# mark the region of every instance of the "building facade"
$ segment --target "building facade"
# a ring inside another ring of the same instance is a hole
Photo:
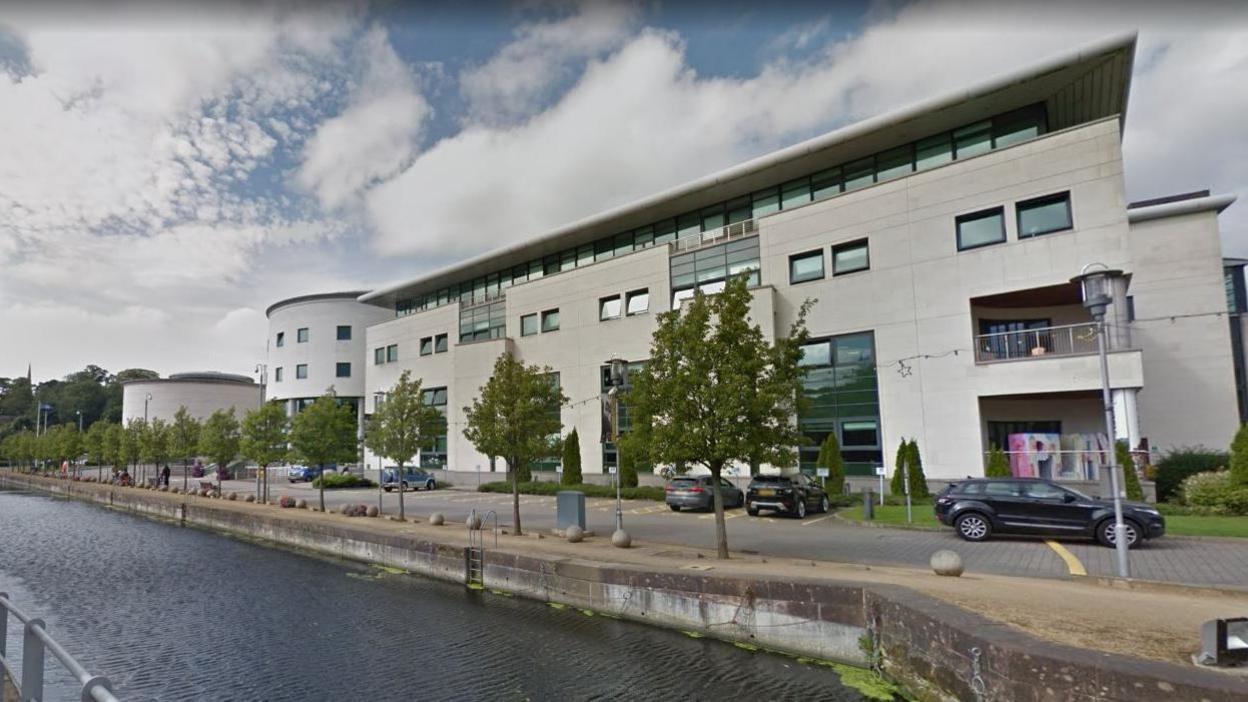
[[[584,472],[600,472],[614,461],[612,446],[598,444],[605,361],[613,356],[644,363],[658,314],[678,306],[698,290],[714,294],[730,276],[746,275],[753,291],[752,317],[767,335],[786,334],[804,300],[814,300],[807,322],[812,340],[805,351],[807,408],[795,420],[812,443],[802,450],[802,467],[810,469],[824,436],[836,434],[852,475],[873,475],[903,439],[918,439],[929,478],[981,475],[989,446],[1009,451],[1016,473],[1095,481],[1108,441],[1102,411],[1096,328],[1072,279],[1094,263],[1120,272],[1107,313],[1106,338],[1117,423],[1113,433],[1136,449],[1195,444],[1225,446],[1237,427],[1236,356],[1226,318],[1226,279],[1216,217],[1234,198],[1201,195],[1131,206],[1126,202],[1121,144],[1136,39],[1114,38],[994,81],[859,123],[490,254],[357,297],[382,315],[364,329],[364,400],[366,413],[406,369],[422,380],[429,400],[446,412],[447,435],[419,457],[421,464],[467,471],[500,469],[463,439],[464,414],[501,353],[510,352],[525,363],[549,366],[571,404],[559,410],[565,430],[579,429]]]
[[[123,383],[122,422],[127,423],[133,420],[161,419],[166,422],[172,422],[178,410],[184,406],[191,416],[202,421],[218,410],[233,410],[239,419],[247,412],[259,407],[262,402],[262,388],[249,377],[216,372],[172,373],[168,378],[127,381]]]

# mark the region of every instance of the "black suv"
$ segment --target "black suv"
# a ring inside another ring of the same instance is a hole
[[[942,524],[954,527],[959,536],[967,541],[984,541],[994,533],[1076,536],[1094,538],[1105,546],[1115,545],[1113,501],[1089,497],[1071,488],[1040,479],[985,478],[961,481],[946,488],[935,501],[935,515]],[[1161,537],[1165,531],[1164,518],[1155,508],[1147,504],[1123,502],[1124,526],[1129,547],[1135,547],[1145,539]]]
[[[746,512],[751,516],[757,516],[761,508],[787,513],[798,518],[804,518],[809,510],[828,512],[829,502],[827,496],[821,487],[804,474],[791,475],[758,475],[749,484],[745,498]]]

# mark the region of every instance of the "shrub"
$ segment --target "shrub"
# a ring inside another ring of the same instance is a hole
[[[840,451],[840,447],[834,432],[830,432],[821,447],[816,462],[816,468],[828,468],[828,476],[824,479],[823,486],[826,493],[831,497],[843,494],[845,477],[844,468],[844,461]]]
[[[1243,487],[1248,487],[1248,424],[1243,424],[1237,432],[1230,447],[1230,459],[1229,463],[1231,480],[1232,484]]]
[[[1211,471],[1193,475],[1183,481],[1181,491],[1186,505],[1199,508],[1205,508],[1220,514],[1248,515],[1248,487],[1243,487],[1235,484],[1229,471]]]
[[[1168,450],[1156,465],[1156,486],[1158,503],[1180,499],[1180,487],[1184,480],[1194,474],[1217,470],[1228,465],[1229,457],[1228,453],[1213,450],[1199,447],[1179,447]]]
[[[1124,488],[1128,500],[1143,501],[1144,497],[1134,459],[1126,441],[1115,441],[1115,455],[1116,461],[1122,468],[1125,483]]]
[[[583,493],[588,497],[596,497],[615,498],[615,490],[613,486],[586,484],[570,487],[554,482],[529,482],[518,484],[520,494],[541,495],[553,495],[565,489]],[[644,486],[642,487],[622,488],[621,496],[626,499],[633,499],[663,501],[665,497],[665,491],[662,487]],[[501,481],[482,484],[478,489],[480,492],[501,493],[509,494],[511,490],[511,482]]]
[[[989,452],[987,465],[985,472],[985,477],[1003,477],[1007,478],[1012,476],[1012,472],[1010,467],[1008,458],[1002,450],[994,445],[992,445]]]
[[[639,480],[635,465],[635,459],[631,450],[623,451],[617,449],[618,472],[621,486],[623,489],[635,488],[639,486]]]
[[[352,473],[324,473],[323,475],[313,480],[312,485],[313,488],[322,488],[322,483],[325,489],[372,487],[376,486],[375,482]]]
[[[583,481],[581,466],[579,435],[575,427],[563,442],[562,461],[563,470],[560,482],[565,485],[580,485]]]
[[[890,493],[896,495],[904,494],[904,469],[908,458],[909,444],[903,436],[896,452],[894,469],[890,483]]]

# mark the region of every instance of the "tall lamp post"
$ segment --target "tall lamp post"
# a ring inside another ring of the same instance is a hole
[[[81,435],[83,431],[83,418],[81,409],[76,410],[78,429],[78,433]],[[78,473],[77,461],[75,461],[74,473],[75,477]]]
[[[1112,303],[1114,281],[1123,275],[1122,270],[1113,270],[1100,263],[1091,263],[1084,266],[1080,275],[1071,279],[1071,283],[1078,283],[1081,287],[1083,305],[1089,312],[1097,324],[1097,336],[1105,422],[1107,437],[1111,444],[1108,448],[1108,458],[1114,509],[1114,539],[1118,577],[1130,578],[1127,531],[1123,517],[1119,473],[1113,442],[1116,435],[1108,368],[1106,334],[1107,328],[1105,318],[1108,305]]]
[[[144,403],[144,429],[146,430],[148,426],[148,409],[149,403],[153,396],[149,393],[146,393]],[[143,464],[142,469],[142,479],[145,485],[146,477],[146,464]]]
[[[623,530],[621,490],[622,477],[621,464],[621,452],[619,444],[619,393],[626,382],[627,362],[618,356],[614,356],[605,362],[609,367],[611,389],[607,392],[610,400],[610,419],[611,439],[616,448],[617,463],[615,475],[616,491],[616,533],[613,537],[613,543],[618,535],[623,534],[623,538],[627,539],[627,535]]]
[[[257,465],[256,482],[257,500],[267,504],[269,497],[269,479],[267,467]],[[261,393],[260,396],[260,408],[264,407],[266,399],[267,364],[263,363],[256,364],[255,372],[258,374]],[[260,486],[263,478],[263,488]]]

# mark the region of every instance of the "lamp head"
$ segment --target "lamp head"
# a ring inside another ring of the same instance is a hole
[[[617,355],[613,355],[606,363],[610,369],[611,384],[616,387],[620,387],[626,384],[627,376],[627,361],[621,358]]]
[[[1085,266],[1079,275],[1071,279],[1072,283],[1080,284],[1083,305],[1095,319],[1099,321],[1104,317],[1107,307],[1113,300],[1113,281],[1124,274],[1121,270],[1110,269],[1102,263],[1092,263]]]

